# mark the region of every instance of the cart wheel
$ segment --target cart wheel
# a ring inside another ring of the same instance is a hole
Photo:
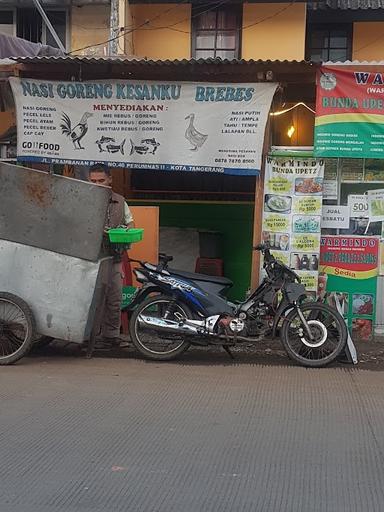
[[[18,297],[10,293],[0,292],[0,365],[7,365],[15,362],[27,354],[33,343],[34,331],[35,327],[33,315],[27,303]]]

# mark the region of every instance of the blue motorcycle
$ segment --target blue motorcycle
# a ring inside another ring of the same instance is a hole
[[[158,266],[143,262],[134,270],[137,280],[142,284],[131,306],[130,333],[133,344],[140,353],[147,358],[157,360],[171,360],[181,355],[192,345],[201,346],[220,345],[231,355],[230,348],[240,343],[256,343],[268,336],[274,337],[278,334],[289,357],[302,365],[312,367],[322,367],[334,361],[345,348],[347,341],[347,328],[344,320],[337,310],[324,303],[309,301],[306,291],[297,274],[271,254],[269,248],[261,244],[253,249],[263,252],[265,277],[259,286],[242,302],[236,304],[226,300],[226,291],[234,284],[227,278],[191,273],[168,268],[171,257],[163,255]]]

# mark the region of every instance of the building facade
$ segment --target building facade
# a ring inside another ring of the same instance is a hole
[[[384,0],[372,0],[361,2],[350,0],[324,0],[316,2],[245,2],[233,0],[219,2],[195,1],[164,2],[139,0],[119,0],[118,5],[118,17],[119,33],[117,48],[118,53],[156,60],[218,57],[230,59],[297,60],[307,59],[317,61],[380,60],[384,50]],[[103,0],[50,0],[43,5],[67,52],[99,56],[108,55],[108,46],[110,19],[110,2]],[[52,36],[31,0],[2,1],[0,3],[0,32],[55,46]]]

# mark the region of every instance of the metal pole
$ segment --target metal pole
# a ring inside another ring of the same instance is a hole
[[[110,56],[118,54],[118,47],[119,25],[119,0],[111,0],[110,15],[110,31],[109,52]]]
[[[47,27],[59,48],[63,53],[67,53],[61,41],[51,23],[44,10],[39,1],[40,0],[33,0],[34,3],[36,7],[44,21]]]

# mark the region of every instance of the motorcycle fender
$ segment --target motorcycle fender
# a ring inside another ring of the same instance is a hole
[[[148,285],[138,289],[138,291],[134,297],[133,301],[129,303],[126,307],[122,308],[122,311],[126,312],[134,310],[138,305],[142,302],[151,294],[155,294],[155,293],[159,294],[163,292],[160,288],[154,285]]]
[[[272,337],[275,337],[277,334],[277,330],[281,319],[285,317],[290,311],[294,309],[294,305],[290,303],[283,301],[282,301],[276,312],[272,328]]]

